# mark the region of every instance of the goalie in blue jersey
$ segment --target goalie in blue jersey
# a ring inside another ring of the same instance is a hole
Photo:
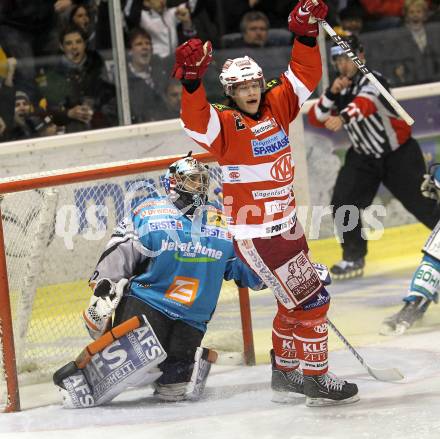
[[[419,265],[413,275],[407,294],[403,299],[404,304],[401,310],[397,313],[385,319],[380,330],[381,335],[401,335],[407,331],[416,321],[421,319],[431,303],[438,303],[440,287],[440,220],[433,229],[422,250],[423,256]],[[424,175],[424,179],[421,188],[422,195],[427,198],[433,199],[440,203],[440,163],[435,163],[430,166],[429,173]]]
[[[216,353],[200,346],[202,339],[216,307],[223,279],[234,279],[239,286],[247,286],[257,290],[266,286],[235,254],[223,213],[208,202],[209,173],[207,167],[189,155],[171,165],[165,177],[166,197],[144,198],[117,227],[100,258],[90,282],[93,292],[89,306],[83,314],[86,327],[94,341],[76,359],[54,373],[54,382],[62,393],[64,407],[79,408],[100,405],[108,402],[128,387],[152,384],[159,399],[173,401],[199,399]]]

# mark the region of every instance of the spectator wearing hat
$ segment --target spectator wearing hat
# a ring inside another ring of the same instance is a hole
[[[25,139],[33,137],[33,134],[26,122],[26,118],[29,117],[32,111],[32,105],[29,98],[28,94],[22,91],[18,90],[15,94],[15,106],[14,121],[11,133],[11,140],[18,140]]]

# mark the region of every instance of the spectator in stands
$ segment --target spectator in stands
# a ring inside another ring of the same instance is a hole
[[[57,28],[58,16],[74,4],[83,2],[81,0],[1,0],[0,5],[0,41],[6,51],[18,60],[17,79],[17,85],[33,93],[33,81],[36,71],[36,57],[51,55],[55,54],[58,48],[57,35]]]
[[[244,47],[264,47],[268,42],[268,33],[270,25],[268,18],[264,13],[257,11],[252,11],[245,13],[240,23],[241,37],[231,41],[225,47],[231,48]]]
[[[269,37],[269,30],[270,24],[268,18],[263,12],[257,11],[250,11],[243,16],[240,27],[241,29],[241,35],[235,34],[230,34],[223,38],[223,46],[226,48],[238,48],[242,47],[251,48],[258,48],[282,45],[290,45],[292,36],[289,32],[280,29],[278,33],[270,38]]]
[[[17,61],[14,57],[8,57],[0,45],[0,104],[1,134],[1,140],[7,140],[9,133],[13,126],[15,98],[15,76]]]
[[[6,140],[5,137],[6,129],[6,125],[1,116],[0,118],[0,141],[2,141]]]
[[[197,31],[197,36],[203,41],[210,40],[214,48],[220,48],[220,39],[221,33],[220,26],[223,8],[218,8],[221,2],[217,3],[218,0],[193,0],[186,2],[190,11],[193,26]],[[170,8],[181,4],[183,0],[167,0],[167,6]],[[221,10],[219,15],[219,9]]]
[[[404,11],[404,0],[359,0],[359,1],[365,12],[365,31],[372,31],[385,30],[393,27],[397,27],[401,25]]]
[[[150,34],[153,46],[153,53],[163,58],[171,56],[178,44],[182,43],[188,39],[195,37],[197,33],[193,25],[189,9],[184,2],[177,7],[169,8],[166,5],[166,0],[133,0],[128,2],[124,10],[127,22],[130,27],[140,27],[146,30]]]
[[[80,28],[83,32],[87,39],[87,47],[90,51],[95,49],[95,32],[94,28],[93,23],[90,16],[89,9],[84,5],[75,5],[71,10],[69,16],[69,25],[74,25]]]
[[[393,85],[406,85],[418,83],[423,83],[440,80],[440,53],[438,41],[436,35],[429,31],[425,27],[428,16],[428,3],[424,0],[407,0],[405,5],[404,26],[396,36],[396,44],[398,41],[402,48],[401,53],[401,59],[398,61],[394,70]]]
[[[169,77],[171,67],[172,59],[165,59],[153,54],[152,44],[150,35],[144,29],[136,28],[129,33],[128,40],[128,79],[132,122],[137,123],[158,120],[162,118],[160,115],[164,109],[162,86],[164,77]]]
[[[60,43],[62,55],[58,63],[54,66],[49,66],[45,72],[45,81],[39,81],[40,94],[46,98],[48,111],[58,126],[66,126],[66,132],[74,132],[94,128],[109,126],[116,123],[116,118],[114,105],[115,95],[114,86],[108,82],[103,60],[96,51],[86,51],[86,40],[82,30],[77,27],[67,27],[60,35]]]
[[[173,78],[169,80],[169,81],[165,89],[164,98],[164,110],[161,114],[161,119],[171,119],[180,117],[181,100],[182,92],[182,86],[181,82]]]
[[[351,4],[339,12],[341,32],[336,31],[340,34],[344,34],[347,32],[352,35],[358,36],[362,32],[363,26],[363,22],[364,12],[361,6],[357,4]]]
[[[404,19],[405,26],[409,31],[419,51],[423,53],[427,46],[427,35],[425,26],[428,16],[428,3],[424,0],[406,0]]]
[[[430,11],[428,20],[429,22],[434,21],[440,21],[440,0],[431,0]]]
[[[30,101],[29,97],[25,92],[18,90],[15,94],[15,106],[14,123],[11,134],[11,140],[19,140],[28,138],[32,137],[33,134],[30,129],[26,122],[27,117],[29,117],[31,113],[32,109],[32,105]]]

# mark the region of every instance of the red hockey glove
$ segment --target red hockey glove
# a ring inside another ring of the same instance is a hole
[[[172,73],[172,77],[179,79],[188,79],[193,80],[202,78],[206,71],[212,59],[212,45],[210,41],[207,41],[204,45],[200,39],[190,39],[190,40],[177,47],[175,53],[175,62]]]
[[[323,19],[327,16],[328,8],[326,4],[321,0],[300,0],[288,17],[288,26],[289,30],[299,36],[304,36],[317,37],[319,29],[316,19]]]

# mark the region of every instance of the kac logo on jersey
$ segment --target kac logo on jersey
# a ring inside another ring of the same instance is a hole
[[[229,166],[227,166],[227,174],[225,180],[229,180],[230,183],[234,183],[239,182],[241,181],[241,177],[239,169],[239,166],[233,165]]]
[[[292,160],[290,152],[288,152],[277,159],[273,165],[270,171],[272,178],[276,181],[285,182],[283,181],[288,181],[293,178]]]
[[[199,285],[199,280],[195,278],[191,278],[182,276],[175,276],[173,282],[167,290],[164,296],[185,305],[191,306],[194,301],[196,297]]]
[[[289,140],[287,135],[282,131],[278,131],[277,133],[264,139],[260,140],[252,140],[251,142],[253,155],[256,157],[265,156],[273,154],[289,146]]]

